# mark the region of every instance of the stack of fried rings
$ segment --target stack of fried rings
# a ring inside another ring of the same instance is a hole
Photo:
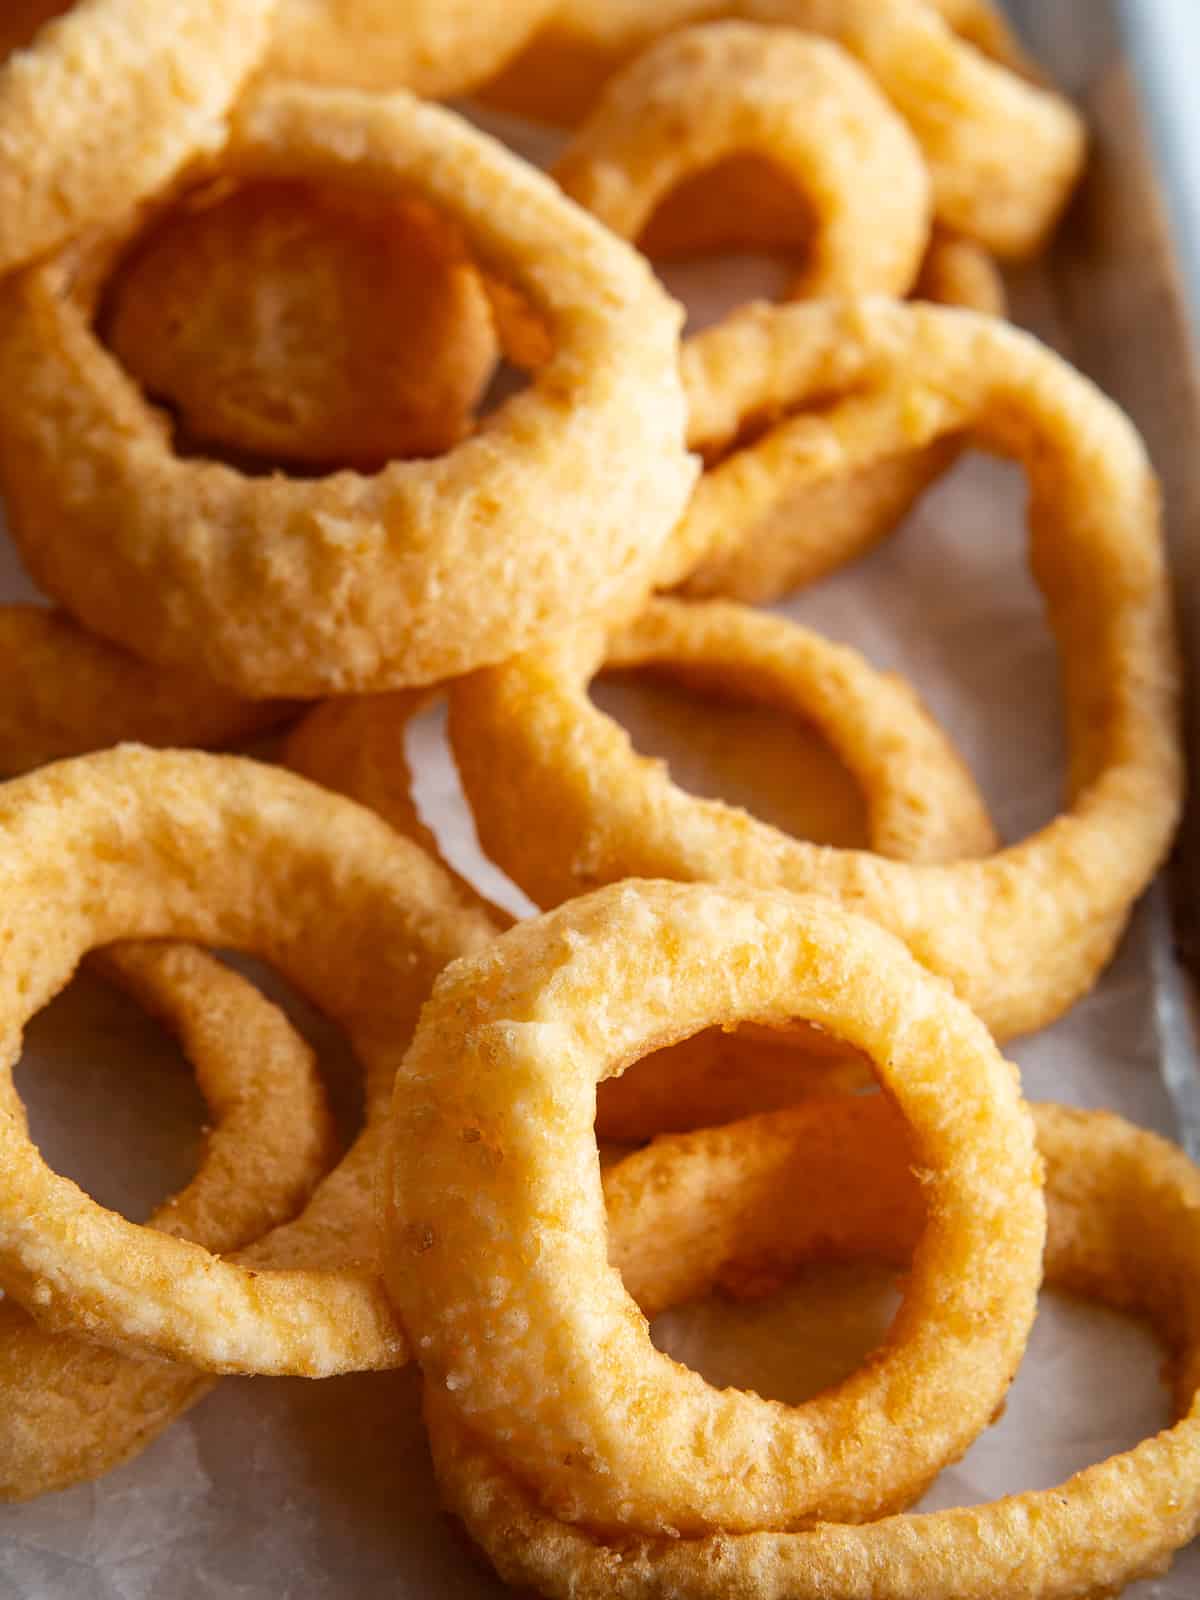
[[[0,466],[27,564],[71,613],[0,612],[0,639],[52,681],[22,681],[0,717],[0,768],[13,774],[121,738],[220,745],[276,727],[315,693],[372,692],[316,707],[287,737],[282,770],[224,756],[125,747],[18,778],[1,792],[0,1286],[4,1286],[0,1494],[16,1499],[99,1473],[138,1449],[225,1372],[325,1375],[420,1360],[442,1490],[505,1576],[557,1594],[1080,1597],[1158,1568],[1197,1524],[1190,1422],[1046,1496],[921,1520],[901,1515],[997,1413],[1024,1349],[1041,1272],[1162,1320],[1192,1404],[1194,1171],[1115,1119],[1029,1107],[990,1037],[1043,1024],[1090,987],[1168,846],[1179,808],[1176,677],[1154,481],[1133,430],[1056,357],[991,319],[871,298],[747,310],[678,349],[679,314],[629,242],[663,257],[732,243],[804,249],[791,295],[913,295],[1001,310],[991,258],[1035,250],[1067,198],[1083,154],[1079,118],[1039,84],[987,0],[773,0],[507,4],[485,30],[474,6],[285,0],[233,11],[170,0],[147,29],[126,0],[34,1],[3,37],[0,270]],[[1072,750],[1068,810],[1033,840],[1001,851],[972,778],[910,689],[804,629],[728,606],[645,599],[652,587],[770,595],[829,571],[879,538],[966,441],[1018,456],[1032,477],[1032,558],[1061,651]],[[212,1103],[215,1127],[196,1181],[139,1228],[49,1170],[31,1141],[11,1073],[24,1023],[93,948],[133,939],[91,959],[178,1033]],[[592,672],[625,664],[815,723],[867,796],[865,849],[820,851],[676,789],[585,701]],[[852,1376],[799,1407],[712,1388],[653,1349],[642,1314],[706,1290],[731,1268],[762,1284],[809,1255],[876,1252],[911,1265],[901,1309],[878,1352]],[[555,170],[562,193],[444,111],[337,87],[351,81],[441,95],[505,74],[510,88],[546,49],[571,51],[601,92]],[[402,735],[438,681],[451,677],[451,729],[485,843],[553,912],[517,927],[441,864],[412,797]],[[364,1129],[339,1160],[309,1051],[278,1012],[202,951],[175,938],[263,955],[344,1028],[366,1074]],[[596,1135],[637,1138],[787,1103],[781,1115],[656,1144],[600,1178]],[[476,419],[501,346],[532,370],[529,392]],[[428,255],[431,298],[402,317],[401,256]],[[352,285],[377,268],[391,341],[360,316]],[[61,99],[74,135],[66,163],[38,133]],[[1153,1266],[1129,1255],[1128,1213],[1157,1236]],[[253,71],[328,85],[259,81],[223,121]],[[324,476],[284,478],[266,455]]]
[[[866,74],[837,47],[791,30],[729,23],[688,29],[668,36],[613,78],[594,113],[573,138],[553,169],[562,188],[624,238],[638,241],[651,256],[696,252],[704,247],[795,245],[798,213],[806,266],[791,285],[791,298],[876,293],[929,299],[1001,315],[1005,293],[987,255],[968,242],[930,231],[932,196],[919,148]],[[774,504],[753,522],[731,521],[727,502],[716,517],[706,510],[713,486],[703,481],[659,571],[659,586],[757,601],[772,599],[861,554],[898,523],[918,496],[957,456],[952,440],[942,439],[817,486],[782,482]],[[709,460],[714,442],[705,430],[706,400],[701,392],[689,410],[689,446]],[[796,196],[804,195],[815,216],[807,230]],[[702,364],[684,354],[685,385]],[[790,181],[781,199],[773,200],[777,173]]]
[[[1054,1487],[967,1509],[886,1518],[861,1527],[827,1521],[813,1530],[671,1539],[624,1535],[616,1542],[548,1516],[534,1495],[459,1418],[451,1394],[431,1382],[426,1385],[426,1418],[442,1495],[509,1584],[562,1600],[624,1600],[685,1595],[701,1600],[753,1594],[757,1600],[924,1600],[1071,1600],[1119,1593],[1125,1584],[1160,1573],[1200,1525],[1200,1177],[1178,1149],[1112,1115],[1045,1105],[1034,1107],[1038,1147],[1046,1168],[1047,1284],[1150,1319],[1170,1351],[1178,1422],[1172,1428]],[[664,1139],[608,1171],[605,1180],[612,1258],[648,1315],[708,1291],[731,1263],[782,1271],[804,1260],[872,1257],[906,1265],[924,1224],[927,1201],[913,1168],[903,1122],[884,1097],[845,1097],[698,1134]]]
[[[373,1177],[381,1157],[391,1082],[433,978],[449,960],[491,942],[494,928],[427,856],[370,813],[296,777],[239,759],[128,748],[50,767],[0,789],[0,826],[5,842],[3,937],[6,959],[0,987],[8,1037],[63,984],[86,949],[121,939],[177,937],[261,954],[344,1028],[367,1077],[365,1129],[298,1218],[240,1258],[218,1258],[199,1245],[136,1226],[106,1211],[46,1167],[31,1144],[12,1092],[7,1049],[0,1123],[0,1285],[50,1329],[75,1332],[134,1353],[152,1352],[210,1370],[318,1375],[392,1365],[405,1357],[405,1343],[379,1285]],[[56,848],[45,846],[53,817],[62,823]]]
[[[1040,1277],[1044,1222],[1039,1166],[1017,1076],[974,1016],[880,928],[823,900],[706,885],[631,883],[614,886],[512,930],[438,979],[394,1092],[385,1279],[404,1324],[416,1333],[423,1372],[558,1516],[602,1529],[688,1535],[798,1526],[815,1517],[859,1521],[906,1504],[985,1426],[1020,1359]],[[736,1390],[717,1391],[659,1353],[608,1258],[594,1131],[595,1085],[650,1050],[714,1025],[786,1022],[799,1015],[863,1051],[912,1128],[930,1198],[930,1215],[896,1320],[876,1357],[835,1390],[794,1409]],[[936,1399],[950,1391],[958,1398],[949,1412]]]
[[[808,394],[839,395],[817,415],[798,415],[731,459],[705,483],[743,507],[772,495],[778,476],[810,482],[961,430],[987,448],[1019,456],[1030,475],[1031,564],[1059,647],[1069,743],[1069,808],[1040,833],[985,860],[942,865],[890,861],[876,853],[818,850],[723,805],[683,794],[664,770],[639,760],[623,730],[587,700],[586,684],[610,651],[604,633],[586,629],[454,685],[450,734],[485,851],[539,904],[550,906],[595,886],[631,876],[731,880],[830,894],[891,928],[1003,1038],[1044,1026],[1090,988],[1113,949],[1134,902],[1164,860],[1179,816],[1183,775],[1177,738],[1177,671],[1156,484],[1134,429],[1094,387],[1025,334],[969,313],[869,301],[753,309],[719,326],[687,352],[704,370],[711,433],[733,439],[749,408],[793,403]],[[690,613],[659,611],[615,651],[624,663],[680,663],[685,676],[705,674],[689,642]],[[508,781],[492,781],[502,761]]]

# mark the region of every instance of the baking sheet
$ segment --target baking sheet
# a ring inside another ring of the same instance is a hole
[[[99,1483],[0,1512],[0,1597],[122,1600],[355,1596],[357,1600],[493,1595],[503,1591],[438,1511],[421,1434],[414,1377],[406,1373],[326,1381],[228,1380],[140,1458]],[[780,609],[912,678],[965,751],[1009,840],[1046,820],[1057,808],[1063,766],[1056,668],[1038,596],[1022,567],[1021,478],[1005,465],[973,458],[931,493],[903,533],[871,557]],[[1050,60],[1086,98],[1102,133],[1096,173],[1055,260],[1015,283],[1018,314],[1117,390],[1148,434],[1167,482],[1177,532],[1185,528],[1195,470],[1185,438],[1195,413],[1166,246],[1161,213],[1148,185],[1131,84],[1104,21],[1108,8],[1085,1],[1040,9]],[[139,1216],[190,1171],[203,1111],[175,1050],[131,1005],[83,978],[31,1025],[19,1082],[49,1157],[106,1201]],[[1128,1321],[1047,1296],[1005,1415],[927,1497],[927,1507],[971,1503],[1024,1487],[1043,1487],[1135,1441],[1167,1420],[1156,1346]],[[1066,1020],[1014,1049],[1031,1096],[1116,1108],[1140,1123],[1171,1133],[1178,1115],[1162,1079],[1166,1061],[1186,1094],[1196,1078],[1171,976],[1166,898],[1160,893],[1143,905],[1105,981]],[[699,1305],[659,1320],[655,1336],[714,1378],[794,1399],[845,1371],[878,1336],[889,1309],[890,1284],[824,1269],[763,1306]],[[682,697],[623,679],[600,686],[596,697],[628,723],[643,750],[667,756],[688,786],[733,797],[795,827],[805,818],[804,771],[817,752],[781,718],[734,719]],[[411,731],[419,803],[457,865],[518,910],[521,902],[480,862],[435,714]],[[700,322],[775,280],[769,266],[747,262],[671,274]],[[1170,1577],[1129,1590],[1142,1600],[1191,1600],[1200,1590],[1200,1549],[1182,1555]],[[0,599],[33,598],[8,546],[0,546]]]

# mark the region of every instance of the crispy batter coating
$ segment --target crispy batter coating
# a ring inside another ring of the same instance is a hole
[[[555,1513],[606,1530],[679,1533],[797,1527],[819,1516],[857,1521],[905,1503],[985,1427],[1017,1367],[1034,1309],[1045,1231],[1039,1167],[1017,1077],[977,1019],[883,930],[824,899],[709,885],[625,882],[508,931],[480,956],[454,964],[436,985],[396,1081],[387,1203],[386,1281],[426,1376]],[[643,1319],[606,1260],[605,1217],[594,1133],[595,1085],[656,1046],[729,1022],[785,1023],[798,1016],[865,1052],[911,1126],[931,1211],[899,1315],[875,1360],[814,1401],[792,1409],[737,1390],[717,1391],[655,1350]]]
[[[920,150],[902,122],[858,65],[835,44],[782,28],[765,28],[732,22],[687,29],[665,36],[608,83],[596,107],[561,156],[553,171],[565,191],[625,239],[639,240],[658,207],[674,188],[731,156],[755,156],[791,180],[795,210],[803,217],[805,204],[813,212],[809,254],[791,289],[794,297],[874,292],[903,295],[915,278],[927,242],[931,216],[930,183]],[[651,254],[686,254],[696,225],[711,233],[710,198],[702,187],[690,195],[686,216],[674,215],[669,235],[659,227]],[[763,237],[753,189],[740,181],[721,244],[753,242]]]
[[[29,28],[60,7],[37,6],[18,17],[4,43],[24,45],[0,65],[0,274],[64,243],[83,228],[121,219],[133,203],[163,187],[189,159],[219,147],[225,137],[223,116],[264,51],[274,0],[123,0],[80,0],[63,15],[53,16],[29,37]]]
[[[432,98],[463,94],[501,69],[524,45],[554,8],[555,0],[280,0],[266,70],[285,78],[382,90],[405,88]]]
[[[982,0],[683,0],[565,0],[527,50],[488,88],[486,99],[507,109],[572,125],[587,115],[610,76],[659,37],[685,25],[723,19],[791,27],[832,38],[859,59],[913,131],[930,168],[938,220],[1004,258],[1036,254],[1057,219],[1082,171],[1087,137],[1081,118],[1065,99],[1041,86],[994,9]]]
[[[42,1163],[14,1103],[7,1061],[0,1083],[0,1285],[51,1330],[75,1332],[133,1354],[154,1352],[210,1370],[314,1375],[402,1363],[408,1351],[378,1279],[377,1185],[392,1077],[434,976],[447,961],[490,943],[494,929],[429,858],[368,811],[282,770],[237,758],[126,747],[50,767],[0,787],[0,1006],[10,1033],[61,988],[86,950],[118,939],[175,937],[250,951],[269,961],[344,1030],[367,1075],[364,1131],[298,1218],[234,1260],[126,1221],[101,1207]]]
[[[860,1527],[827,1523],[809,1532],[602,1543],[585,1529],[554,1521],[455,1419],[454,1396],[426,1386],[426,1414],[442,1495],[508,1583],[562,1600],[832,1600],[1106,1600],[1137,1579],[1161,1573],[1200,1525],[1200,1176],[1178,1149],[1110,1114],[1040,1104],[1034,1108],[1038,1146],[1046,1166],[1047,1284],[1150,1319],[1171,1353],[1179,1417],[1174,1427],[1048,1490],[1010,1496],[989,1505],[889,1518]],[[778,1269],[812,1258],[907,1257],[921,1227],[922,1197],[897,1115],[884,1098],[813,1104],[725,1129],[659,1142],[605,1174],[613,1257],[648,1313],[709,1289],[729,1267]]]
[[[498,350],[488,295],[453,226],[417,202],[384,208],[371,197],[302,183],[263,182],[222,191],[200,190],[156,224],[116,275],[107,292],[106,338],[122,363],[154,399],[169,404],[195,443],[329,469],[344,465],[370,471],[399,456],[439,454],[473,430],[474,410],[496,369]]]
[[[13,276],[0,290],[0,466],[14,536],[36,581],[90,627],[154,661],[191,667],[254,697],[426,684],[508,655],[576,616],[637,609],[696,477],[696,465],[684,451],[684,404],[676,354],[680,312],[636,253],[563,198],[552,183],[452,114],[398,92],[389,97],[277,84],[244,100],[223,167],[233,175],[341,181],[390,196],[413,189],[460,220],[480,254],[521,289],[554,329],[556,352],[531,383],[454,450],[434,460],[393,462],[373,477],[346,471],[315,479],[244,475],[226,465],[176,455],[169,427],[97,338],[74,275],[81,262],[70,250]]]
[[[238,1250],[295,1216],[334,1157],[334,1133],[312,1053],[279,1011],[245,980],[205,953],[181,944],[118,945],[93,957],[92,965],[128,991],[177,1037],[193,1066],[212,1118],[197,1173],[187,1187],[156,1210],[146,1226],[221,1253]],[[0,1301],[0,1499],[23,1500],[98,1476],[135,1455],[212,1387],[213,1378],[184,1366],[137,1358],[39,1327],[15,1302]]]
[[[1065,691],[1069,760],[1067,807],[1049,826],[983,860],[948,864],[899,862],[861,851],[825,850],[787,838],[741,812],[681,793],[665,772],[637,759],[622,731],[587,700],[586,684],[603,651],[578,635],[466,679],[453,690],[451,721],[456,754],[486,852],[541,905],[632,875],[749,882],[828,894],[881,921],[952,986],[1001,1038],[1051,1022],[1091,987],[1111,954],[1132,906],[1166,857],[1180,812],[1183,775],[1178,726],[1179,675],[1156,482],[1133,426],[1090,383],[1026,333],[969,313],[867,300],[749,309],[688,348],[684,359],[704,361],[709,412],[695,423],[715,440],[735,435],[750,403],[769,409],[804,392],[846,396],[772,431],[762,448],[730,458],[722,492],[741,505],[771,500],[779,472],[815,482],[959,434],[1022,461],[1030,475],[1030,559],[1059,649]],[[502,762],[507,782],[490,782]]]
[[[64,613],[31,606],[0,606],[0,659],[4,666],[4,692],[0,699],[0,775],[12,777],[48,762],[131,740],[155,746],[215,746],[233,743],[280,723],[292,708],[283,702],[245,700],[191,673],[151,666],[86,631]]]

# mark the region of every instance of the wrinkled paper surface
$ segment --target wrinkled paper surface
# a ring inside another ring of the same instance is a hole
[[[0,1508],[0,1596],[5,1600],[276,1600],[295,1595],[385,1600],[496,1595],[501,1588],[438,1509],[420,1425],[417,1381],[410,1372],[325,1381],[227,1380],[135,1461],[102,1480],[26,1506]],[[1063,775],[1056,664],[1038,596],[1023,567],[1022,480],[1010,466],[972,458],[931,493],[903,533],[867,559],[779,609],[913,679],[971,763],[1006,840],[1015,839],[1055,814]],[[31,1025],[19,1081],[47,1155],[104,1201],[140,1217],[190,1170],[204,1108],[173,1047],[123,999],[84,977]],[[1047,1295],[1005,1415],[927,1497],[928,1508],[980,1502],[1020,1488],[1046,1487],[1167,1423],[1157,1347],[1144,1331],[1120,1318]],[[743,1383],[792,1401],[846,1372],[879,1337],[894,1299],[886,1279],[846,1268],[812,1271],[768,1302],[740,1307],[717,1301],[675,1311],[655,1325],[659,1342],[721,1383]],[[1159,1078],[1152,957],[1166,936],[1160,907],[1144,906],[1099,989],[1052,1029],[1013,1048],[1031,1097],[1113,1108],[1152,1128],[1172,1132],[1171,1110]],[[600,686],[596,697],[630,726],[641,749],[666,757],[687,786],[749,803],[786,825],[802,789],[812,744],[780,718],[696,712],[685,696],[623,680]],[[518,909],[521,901],[480,861],[435,713],[411,730],[419,800],[454,863]],[[751,293],[771,292],[779,272],[761,263],[675,270],[669,279],[702,324]],[[1141,1600],[1191,1600],[1200,1590],[1200,1552],[1182,1555],[1170,1577],[1129,1590]],[[0,599],[34,598],[7,545],[0,548]],[[1033,276],[1022,288],[1021,314],[1051,338]]]

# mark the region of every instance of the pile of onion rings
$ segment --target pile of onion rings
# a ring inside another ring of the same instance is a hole
[[[833,895],[876,917],[957,990],[1001,1038],[1047,1025],[1090,988],[1109,958],[1134,902],[1166,858],[1182,805],[1177,668],[1157,490],[1139,439],[1120,412],[1048,350],[1004,324],[967,313],[867,300],[748,310],[688,349],[704,362],[712,436],[736,438],[745,409],[785,405],[799,392],[845,395],[815,413],[800,413],[705,479],[713,519],[722,496],[756,508],[775,492],[777,458],[793,481],[815,482],[966,430],[987,448],[1018,453],[1030,474],[1031,561],[1060,650],[1070,746],[1070,804],[1049,827],[981,861],[909,865],[872,853],[823,851],[784,836],[738,811],[682,794],[664,772],[639,761],[622,730],[587,700],[586,685],[607,654],[604,635],[583,630],[454,686],[451,717],[457,757],[487,852],[542,906],[628,876],[732,880]],[[491,782],[501,748],[511,761],[506,785]],[[534,805],[547,807],[544,827],[524,826]]]
[[[1034,1108],[1039,1150],[1046,1167],[1046,1283],[1149,1318],[1170,1349],[1178,1419],[1173,1428],[1050,1489],[1014,1495],[982,1507],[884,1519],[860,1527],[828,1522],[807,1532],[767,1532],[686,1540],[630,1537],[607,1543],[587,1529],[555,1520],[458,1418],[448,1392],[426,1385],[426,1414],[442,1493],[508,1583],[562,1598],[753,1595],[767,1600],[901,1600],[1088,1600],[1165,1570],[1174,1552],[1200,1529],[1200,1418],[1196,1417],[1200,1176],[1171,1145],[1111,1115],[1042,1104]],[[780,1268],[808,1257],[905,1259],[924,1226],[924,1197],[914,1179],[902,1123],[885,1099],[832,1100],[708,1133],[661,1141],[608,1172],[605,1185],[614,1255],[636,1300],[650,1313],[709,1288],[728,1265]]]
[[[0,1498],[19,1501],[98,1476],[134,1456],[226,1374],[313,1378],[418,1366],[441,1495],[506,1581],[550,1595],[787,1600],[1088,1600],[1162,1567],[1199,1526],[1200,1175],[1179,1151],[1109,1115],[1030,1105],[995,1041],[1052,1022],[1092,988],[1170,847],[1181,809],[1180,686],[1157,481],[1133,424],[1065,360],[1010,324],[999,266],[1043,247],[1083,169],[1083,122],[1028,59],[990,0],[413,0],[161,0],[22,0],[0,25],[0,490],[25,567],[58,609],[0,607],[0,1036]],[[966,762],[910,685],[829,637],[743,606],[813,583],[871,549],[969,446],[1016,458],[1029,476],[1030,565],[1058,648],[1068,742],[1067,799],[1048,827],[1004,845]],[[140,1224],[95,1201],[44,1156],[14,1078],[25,1026],[86,961],[177,1036],[212,1112],[195,1179]],[[1170,1347],[1179,1421],[1168,1431],[1050,1491],[936,1515],[911,1508],[998,1414],[1024,1353],[1044,1269],[1048,1282],[1151,1317]],[[800,1263],[870,1256],[905,1272],[899,1312],[867,1361],[798,1406],[711,1384],[655,1347],[645,1318],[715,1290],[766,1294]],[[742,720],[751,706],[810,730],[787,773],[811,840],[683,787],[587,695],[601,671],[665,680]],[[482,846],[545,913],[514,918],[450,865],[408,739],[439,703]],[[733,250],[786,258],[784,302],[744,304],[689,338],[657,266]],[[313,1052],[284,1014],[210,950],[264,959],[342,1033],[362,1077],[360,1125],[338,1143]],[[547,174],[434,100],[474,92],[572,128]],[[847,792],[856,802],[836,838],[820,828]]]

